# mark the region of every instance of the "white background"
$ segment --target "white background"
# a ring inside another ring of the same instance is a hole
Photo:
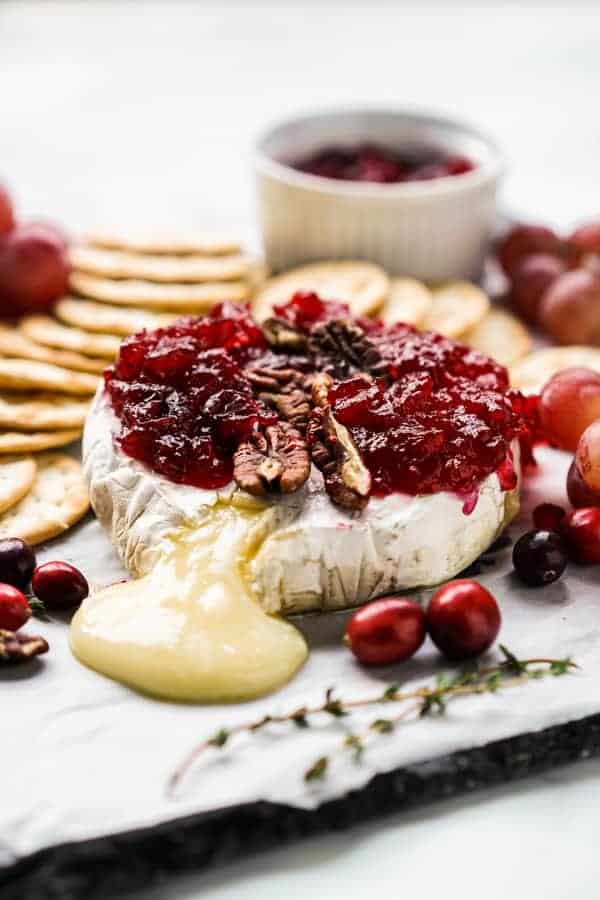
[[[268,122],[296,110],[342,102],[424,106],[470,119],[496,135],[512,162],[503,197],[508,209],[563,225],[600,213],[600,12],[592,6],[479,7],[327,4],[219,5],[160,3],[86,3],[0,3],[0,177],[11,183],[24,214],[57,218],[68,227],[129,222],[237,225],[250,232],[253,220],[250,166],[252,137]],[[362,898],[375,890],[470,900],[478,896],[584,900],[596,896],[600,867],[597,845],[600,762],[593,761],[519,785],[444,804],[235,865],[208,876],[171,883],[145,900],[208,897],[220,900],[269,900],[291,891],[298,897]]]

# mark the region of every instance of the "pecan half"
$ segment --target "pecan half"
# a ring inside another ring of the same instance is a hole
[[[364,464],[347,428],[336,420],[327,399],[328,392],[332,382],[329,376],[322,374],[315,378],[312,388],[312,398],[316,408],[313,413],[308,431],[312,460],[322,473],[326,489],[333,502],[348,510],[362,510],[368,502],[371,489],[371,474]]]
[[[245,370],[246,376],[258,393],[258,397],[261,401],[270,405],[277,411],[278,415],[303,433],[305,432],[311,410],[311,406],[309,389],[306,385],[307,376],[299,370],[291,368],[278,369],[263,367]]]
[[[264,432],[257,431],[250,439],[239,446],[234,455],[234,478],[239,487],[253,495],[264,496],[273,492],[292,493],[300,488],[308,479],[310,472],[310,457],[305,440],[300,432],[287,422],[281,422],[276,425],[266,427]]]
[[[291,325],[274,317],[265,320],[262,324],[262,330],[266,340],[271,347],[296,351],[306,350],[308,344],[308,340],[306,335]]]
[[[0,629],[0,664],[14,664],[26,661],[36,656],[47,652],[49,648],[47,642],[42,638],[38,636],[33,636]]]
[[[375,373],[381,369],[382,362],[380,353],[363,329],[358,325],[350,320],[331,320],[314,327],[309,337],[309,350],[316,355],[324,355],[328,360],[332,372],[339,377],[358,371],[366,373]]]

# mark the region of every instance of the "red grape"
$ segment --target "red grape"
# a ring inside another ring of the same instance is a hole
[[[16,631],[20,628],[27,622],[31,615],[31,610],[28,601],[22,592],[14,586],[8,584],[0,583],[0,628],[10,631]]]
[[[580,438],[585,429],[600,416],[600,375],[592,370],[581,367],[573,367],[557,373],[543,388],[538,402],[538,414],[545,438],[553,445],[561,449],[575,452]]]
[[[600,418],[588,426],[583,433],[578,444],[576,455],[576,464],[583,481],[589,489],[595,492],[600,491]]]
[[[399,597],[389,597],[373,601],[355,612],[349,621],[345,640],[353,653],[364,665],[385,665],[406,660],[414,654],[422,644],[426,636],[425,615],[418,603]]]
[[[9,194],[5,187],[0,183],[0,235],[5,235],[13,229],[15,224],[14,214],[12,202]]]
[[[501,615],[497,604],[492,594],[476,581],[464,579],[450,582],[438,589],[431,599],[426,614],[428,631],[434,643],[445,655],[453,659],[463,659],[478,655],[489,648],[498,634],[501,623]]]
[[[497,248],[497,252],[500,263],[506,274],[511,277],[518,266],[525,257],[534,254],[548,254],[559,257],[563,255],[563,246],[561,241],[554,231],[542,225],[535,225],[519,224],[512,228],[501,240]]]
[[[54,233],[49,225],[25,225],[16,226],[0,246],[0,296],[3,301],[2,315],[17,315],[46,309],[67,290],[69,268],[62,235]]]
[[[583,564],[600,563],[600,507],[586,507],[573,510],[567,517],[563,532],[567,540],[571,555],[575,561]]]
[[[567,242],[572,263],[577,266],[586,254],[600,254],[600,222],[592,222],[580,226],[574,230],[568,239]]]
[[[537,253],[526,257],[517,266],[514,272],[511,290],[511,299],[519,314],[526,320],[533,324],[537,322],[540,304],[544,293],[555,280],[565,271],[565,265],[559,258],[546,254]]]
[[[583,479],[579,470],[575,458],[572,462],[567,475],[567,492],[571,505],[576,508],[600,506],[600,493],[597,493],[589,488]]]
[[[558,344],[600,344],[600,276],[586,268],[569,271],[558,277],[545,293],[540,304],[539,316],[542,327]]]

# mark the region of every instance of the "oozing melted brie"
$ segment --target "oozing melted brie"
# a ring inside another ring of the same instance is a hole
[[[199,525],[179,529],[170,536],[150,573],[136,580],[121,582],[90,594],[72,621],[71,646],[76,657],[94,670],[151,695],[173,700],[202,702],[248,700],[278,689],[295,674],[307,657],[307,647],[301,633],[288,622],[264,612],[254,598],[244,573],[253,552],[252,535],[263,511],[219,503]]]

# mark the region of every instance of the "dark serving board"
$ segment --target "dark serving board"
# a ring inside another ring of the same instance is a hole
[[[200,872],[235,859],[285,845],[309,836],[345,829],[375,818],[536,774],[556,766],[600,755],[600,714],[536,732],[527,733],[377,775],[365,786],[310,810],[264,802],[235,805],[210,812],[174,819],[153,827],[129,831],[95,839],[49,847],[24,858],[0,873],[0,897],[6,900],[107,900],[134,890],[149,888],[171,875]]]

